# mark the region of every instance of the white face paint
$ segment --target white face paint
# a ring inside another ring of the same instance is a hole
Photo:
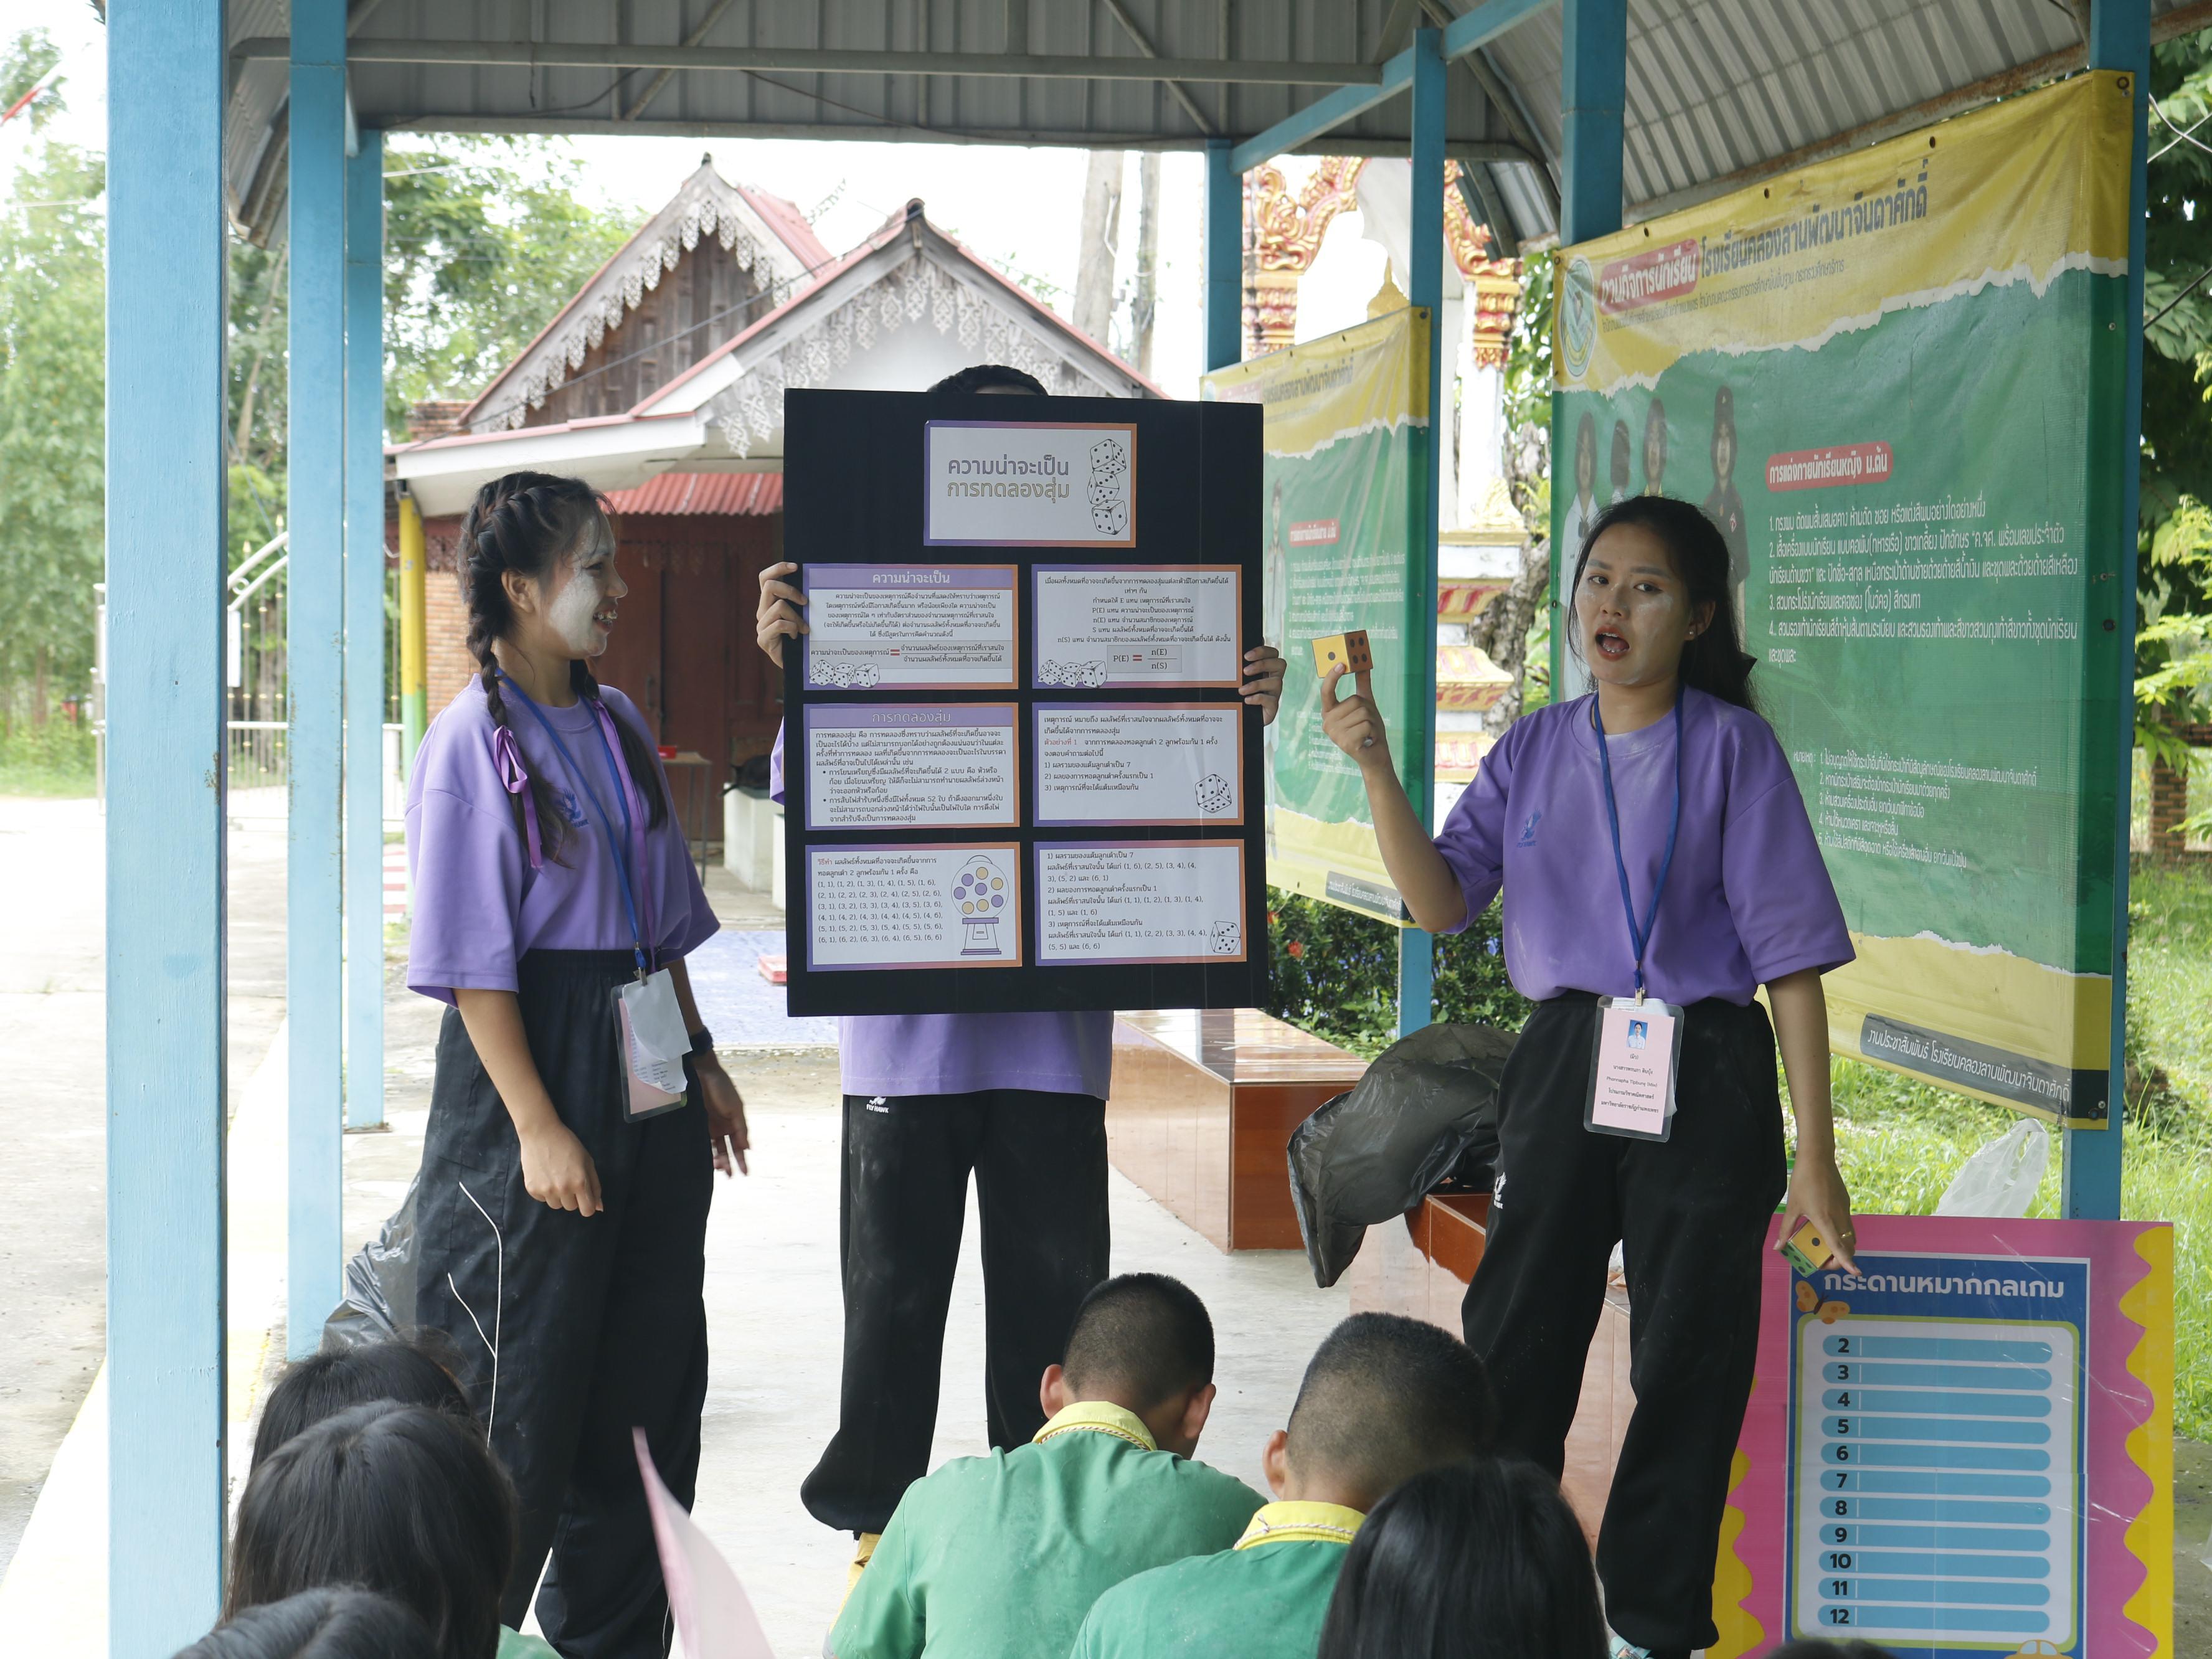
[[[580,658],[594,658],[605,653],[616,613],[615,601],[628,591],[613,568],[613,545],[603,529],[571,560],[562,562],[563,581],[548,607],[547,620],[560,640]]]

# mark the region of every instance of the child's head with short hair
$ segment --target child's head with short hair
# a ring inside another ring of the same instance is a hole
[[[240,1503],[225,1618],[319,1587],[349,1584],[387,1595],[411,1609],[430,1632],[438,1659],[492,1659],[499,1642],[501,1599],[515,1549],[515,1502],[511,1485],[474,1426],[444,1412],[386,1401],[352,1407],[307,1428],[256,1463]]]
[[[1449,1333],[1426,1322],[1372,1311],[1346,1318],[1323,1340],[1307,1369],[1286,1430],[1278,1430],[1267,1445],[1264,1465],[1278,1498],[1332,1502],[1364,1510],[1406,1480],[1425,1470],[1487,1451],[1494,1431],[1496,1407],[1486,1369],[1480,1357]]]
[[[430,1408],[468,1422],[474,1419],[467,1398],[448,1370],[422,1347],[413,1342],[394,1340],[319,1352],[287,1367],[265,1403],[254,1439],[253,1462],[256,1466],[276,1449],[307,1428],[349,1407],[383,1400]]]
[[[1102,1401],[1120,1406],[1144,1419],[1158,1448],[1189,1456],[1194,1449],[1215,1393],[1212,1379],[1215,1355],[1213,1329],[1204,1304],[1186,1285],[1163,1274],[1140,1273],[1119,1275],[1095,1286],[1080,1304],[1069,1333],[1062,1364],[1048,1368],[1040,1393],[1048,1417],[1079,1401]]]
[[[177,1654],[174,1659],[437,1659],[437,1649],[419,1619],[398,1601],[366,1590],[323,1587],[245,1610]]]
[[[1316,1659],[1605,1659],[1609,1647],[1593,1564],[1581,1528],[1553,1478],[1532,1464],[1481,1457],[1431,1468],[1405,1481],[1377,1504],[1347,1551],[1323,1627]]]

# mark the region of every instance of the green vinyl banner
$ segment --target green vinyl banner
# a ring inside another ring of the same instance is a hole
[[[1413,536],[1427,423],[1427,313],[1409,307],[1352,329],[1218,371],[1205,379],[1206,398],[1265,404],[1266,547],[1263,576],[1263,636],[1283,650],[1290,663],[1279,718],[1268,729],[1268,879],[1273,884],[1404,926],[1407,914],[1380,857],[1358,767],[1324,736],[1310,641],[1354,629],[1368,632],[1375,662],[1371,686],[1400,765],[1433,749],[1434,709],[1427,705],[1425,654],[1434,653],[1434,618],[1425,615],[1426,583],[1416,580]]]
[[[2051,1119],[2100,1123],[2106,1113],[2124,638],[2118,495],[2124,362],[2130,96],[2124,76],[2094,73],[1555,256],[1554,594],[1597,513],[1632,490],[1700,502],[1723,531],[1758,701],[1788,751],[1859,952],[1827,981],[1832,1044],[1839,1051]],[[1571,696],[1588,683],[1571,655],[1555,664],[1555,683]]]

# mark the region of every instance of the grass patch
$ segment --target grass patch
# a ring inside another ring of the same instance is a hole
[[[95,792],[94,750],[90,729],[58,717],[40,726],[21,725],[0,736],[0,794],[21,796],[88,797]]]

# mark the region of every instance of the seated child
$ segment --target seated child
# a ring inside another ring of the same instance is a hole
[[[234,1543],[224,1619],[234,1623],[247,1610],[319,1588],[350,1585],[388,1596],[410,1609],[430,1633],[437,1659],[493,1659],[501,1646],[500,1600],[515,1547],[515,1502],[511,1486],[476,1428],[446,1413],[384,1401],[349,1408],[304,1430],[256,1463],[245,1488]]]
[[[1413,1477],[1376,1505],[1347,1553],[1323,1626],[1316,1659],[1602,1659],[1608,1655],[1608,1633],[1601,1614],[1594,1565],[1582,1529],[1553,1478],[1533,1464],[1482,1458],[1438,1468]]]
[[[303,1431],[346,1409],[380,1401],[428,1408],[455,1419],[481,1438],[482,1432],[464,1393],[451,1372],[423,1348],[408,1341],[391,1340],[321,1352],[289,1365],[265,1401],[254,1439],[254,1467]],[[554,1659],[553,1650],[540,1638],[500,1628],[496,1659]]]
[[[1073,1650],[1078,1659],[1312,1659],[1340,1568],[1368,1510],[1414,1474],[1486,1450],[1494,1425],[1494,1406],[1482,1361],[1458,1339],[1427,1322],[1379,1312],[1344,1320],[1319,1346],[1305,1374],[1286,1429],[1275,1431],[1265,1450],[1265,1468],[1277,1501],[1261,1509],[1231,1551],[1175,1563],[1130,1578],[1102,1595],[1087,1617]]]
[[[289,1365],[264,1403],[254,1438],[252,1460],[255,1464],[305,1429],[346,1408],[382,1400],[437,1409],[473,1424],[474,1417],[465,1394],[449,1370],[423,1348],[408,1341],[388,1340],[320,1352]]]
[[[326,1588],[306,1591],[282,1601],[249,1608],[177,1654],[174,1659],[436,1659],[436,1649],[420,1620],[399,1603],[365,1590]]]
[[[1040,1395],[1048,1419],[1031,1444],[949,1462],[908,1487],[830,1636],[829,1652],[842,1659],[1024,1659],[1066,1653],[1090,1607],[1102,1592],[1139,1571],[1233,1544],[1262,1501],[1249,1486],[1191,1459],[1215,1395],[1213,1329],[1200,1298],[1175,1279],[1143,1273],[1110,1279],[1092,1290],[1078,1310],[1060,1364],[1046,1369]]]

